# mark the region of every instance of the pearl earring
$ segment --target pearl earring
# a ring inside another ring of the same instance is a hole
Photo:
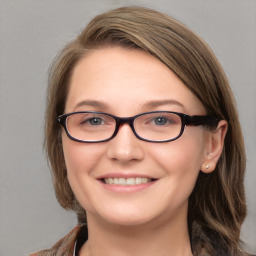
[[[209,169],[209,164],[206,164],[205,167],[207,169]]]

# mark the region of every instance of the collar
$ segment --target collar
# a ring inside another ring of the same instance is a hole
[[[195,256],[225,256],[229,256],[229,255],[224,249],[218,241],[218,245],[214,246],[208,235],[206,233],[197,223],[193,223],[192,227],[191,238],[191,243],[193,254]],[[73,252],[73,256],[78,256],[79,251],[83,245],[88,239],[88,233],[87,226],[85,225],[81,225],[77,233],[76,240],[74,244]],[[215,240],[218,239],[213,237],[214,232],[210,232],[213,239]],[[214,249],[217,248],[219,249]]]
[[[192,250],[194,256],[231,256],[223,246],[221,242],[217,233],[210,230],[205,229],[203,230],[197,223],[193,223],[192,227],[191,242]],[[69,233],[65,237],[60,240],[50,249],[41,251],[37,253],[32,254],[29,256],[77,256],[79,251],[83,244],[87,241],[88,237],[88,231],[86,225],[78,225]]]

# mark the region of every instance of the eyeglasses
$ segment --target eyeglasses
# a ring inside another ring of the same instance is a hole
[[[93,111],[84,111],[80,112],[76,112],[65,114],[58,116],[57,120],[64,128],[68,137],[72,140],[80,142],[93,143],[109,141],[117,135],[119,128],[122,124],[128,123],[136,137],[141,140],[151,142],[167,142],[176,140],[183,134],[185,126],[197,126],[202,125],[211,128],[217,127],[219,120],[215,117],[206,115],[202,116],[197,115],[191,116],[181,113],[165,111],[158,111],[142,113],[131,117],[119,117],[105,113]]]

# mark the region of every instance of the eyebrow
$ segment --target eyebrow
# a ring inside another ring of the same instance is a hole
[[[107,106],[105,103],[95,100],[84,100],[80,102],[75,106],[74,110],[75,109],[76,109],[80,107],[86,106],[90,106],[104,109],[108,107]]]
[[[165,105],[175,105],[185,108],[185,106],[181,103],[180,102],[173,99],[166,99],[164,100],[153,100],[142,104],[142,107],[145,108],[152,108]],[[83,100],[76,105],[74,109],[85,106],[90,106],[95,107],[101,109],[107,109],[108,107],[108,105],[100,101],[94,100]]]
[[[148,108],[152,107],[156,107],[164,105],[175,105],[179,106],[183,108],[185,108],[185,106],[181,103],[180,102],[173,99],[167,99],[163,100],[155,100],[147,102],[142,105],[144,107],[148,107]]]

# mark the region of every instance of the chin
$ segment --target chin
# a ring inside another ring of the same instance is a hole
[[[144,219],[131,219],[130,215],[129,217],[125,218],[119,218],[105,219],[108,223],[115,226],[119,226],[127,228],[132,227],[136,227],[146,225],[151,221]]]
[[[110,224],[129,227],[130,226],[138,226],[146,224],[151,222],[154,217],[154,216],[145,215],[145,211],[133,211],[127,209],[125,212],[123,207],[122,209],[121,209],[117,211],[117,209],[112,209],[112,211],[105,212],[101,212],[99,216],[100,216],[101,219]]]

